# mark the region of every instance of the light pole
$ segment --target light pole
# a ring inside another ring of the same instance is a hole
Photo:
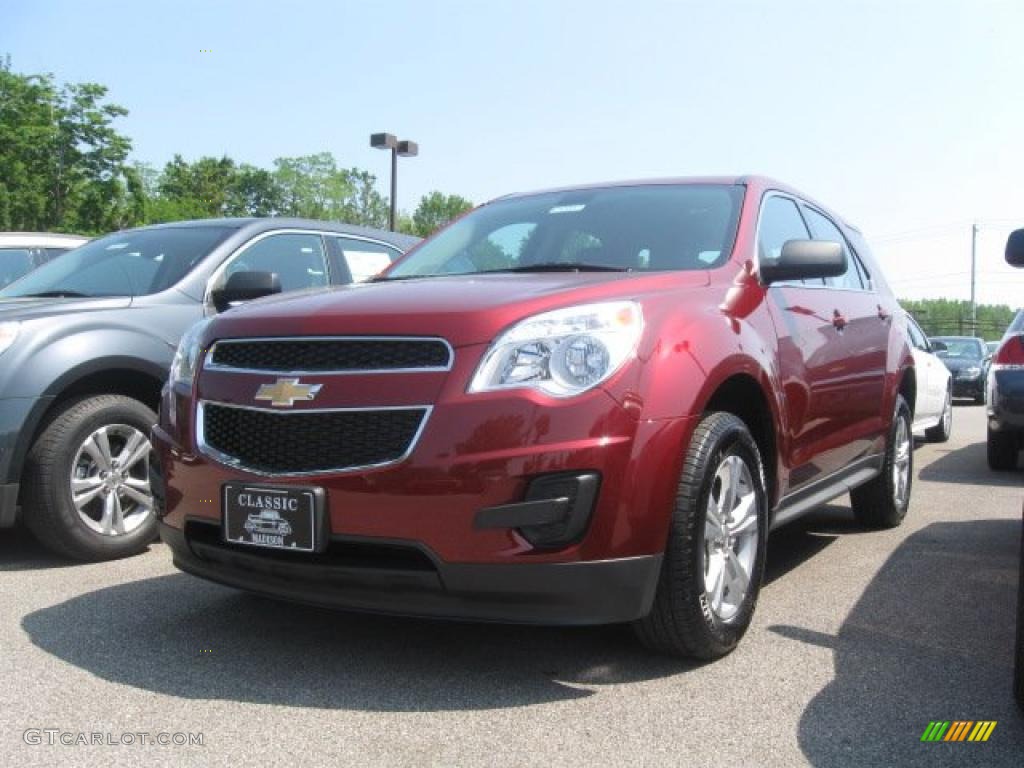
[[[978,222],[972,223],[971,244],[971,260],[970,293],[971,329],[972,335],[977,335],[976,324],[977,326],[977,308],[975,288],[976,280],[976,254],[978,230]]]
[[[377,133],[371,135],[370,140],[371,147],[391,151],[391,173],[390,196],[389,227],[391,231],[395,231],[397,188],[397,156],[412,157],[418,155],[418,146],[416,142],[406,140],[398,141],[395,135],[387,133]]]

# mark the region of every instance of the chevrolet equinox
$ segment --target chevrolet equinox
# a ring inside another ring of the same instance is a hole
[[[679,655],[714,659],[735,647],[751,620],[762,581],[768,532],[846,492],[857,520],[867,527],[896,527],[907,513],[912,481],[911,423],[917,387],[904,317],[860,233],[805,195],[765,178],[667,179],[580,187],[504,197],[480,207],[421,244],[371,283],[262,300],[194,325],[180,343],[153,436],[152,476],[158,478],[160,531],[180,569],[217,582],[279,598],[357,610],[493,621],[580,624],[631,622],[646,646]],[[291,527],[286,535],[256,538],[245,522],[270,509]]]

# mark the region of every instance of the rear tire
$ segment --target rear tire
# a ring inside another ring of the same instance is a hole
[[[26,461],[23,506],[25,522],[39,542],[57,554],[84,561],[102,561],[141,553],[156,536],[156,521],[148,473],[149,433],[157,418],[143,403],[121,395],[91,395],[67,402],[34,442]]]
[[[900,525],[905,517],[909,505],[913,476],[913,451],[910,409],[902,395],[898,394],[889,434],[881,473],[870,481],[850,491],[851,504],[855,518],[863,526],[876,529],[892,528]]]
[[[633,624],[638,639],[650,649],[669,654],[711,660],[733,651],[752,619],[762,579],[765,553],[767,506],[763,467],[758,448],[745,424],[733,414],[718,412],[706,415],[696,427],[683,462],[661,573],[651,612]]]
[[[946,399],[943,413],[939,424],[924,431],[927,441],[938,443],[946,442],[950,439],[952,424],[952,417],[953,413],[951,392],[947,391]]]
[[[987,459],[990,469],[997,471],[1010,471],[1016,469],[1019,449],[1018,434],[1013,431],[993,431],[990,426],[987,433]]]

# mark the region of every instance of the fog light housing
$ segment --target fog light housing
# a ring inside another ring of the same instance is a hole
[[[565,518],[557,522],[523,526],[517,529],[534,547],[562,547],[578,542],[583,536],[589,523],[600,485],[600,475],[595,472],[584,473],[568,473],[545,475],[535,478],[528,487],[525,500],[531,502],[555,499],[568,499],[568,508]]]
[[[476,527],[486,529],[503,528],[516,530],[533,546],[539,548],[560,548],[576,543],[581,540],[587,529],[600,486],[600,474],[596,472],[573,472],[542,475],[530,481],[523,501],[479,510],[475,522]]]

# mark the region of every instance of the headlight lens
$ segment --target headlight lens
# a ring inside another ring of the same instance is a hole
[[[202,351],[199,346],[199,340],[212,318],[205,318],[192,325],[183,336],[179,344],[172,363],[170,373],[170,384],[172,388],[179,383],[191,386]]]
[[[975,378],[981,375],[981,368],[972,366],[965,369],[964,372],[964,376],[968,378]]]
[[[639,304],[631,301],[620,301],[576,306],[535,315],[520,322],[505,332],[494,342],[477,369],[469,388],[469,392],[482,392],[512,388],[532,387],[554,397],[569,397],[589,390],[607,379],[634,353],[643,329],[642,311]]]
[[[19,332],[20,323],[15,321],[10,322],[4,322],[0,323],[0,355],[4,352],[13,344],[17,337]]]

